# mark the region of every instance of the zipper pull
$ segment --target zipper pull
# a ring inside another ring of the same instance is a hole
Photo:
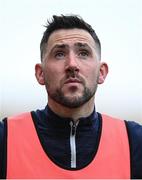
[[[75,135],[76,133],[76,129],[79,122],[78,120],[76,123],[74,121],[70,121],[71,131],[71,135]]]

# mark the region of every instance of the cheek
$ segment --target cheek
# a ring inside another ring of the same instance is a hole
[[[55,72],[53,73],[49,72],[45,74],[45,79],[47,83],[51,85],[55,85],[56,82],[57,84],[57,78]]]
[[[48,84],[48,88],[51,87],[49,88],[54,88],[58,86],[59,86],[61,79],[61,73],[54,69],[55,68],[49,68],[51,69],[47,68],[44,74],[44,78],[46,83],[47,86]]]
[[[97,84],[97,81],[99,77],[99,72],[95,70],[91,70],[91,67],[89,72],[88,70],[88,72],[86,78],[86,85],[90,87],[94,86],[94,84]]]

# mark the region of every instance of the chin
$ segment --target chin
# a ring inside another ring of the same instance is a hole
[[[79,93],[72,93],[74,94],[65,95],[64,97],[69,100],[72,101],[77,100],[75,99],[79,99],[83,97],[83,95]]]

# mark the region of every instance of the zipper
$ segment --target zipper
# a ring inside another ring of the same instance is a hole
[[[79,122],[78,120],[76,123],[72,121],[70,121],[71,130],[70,133],[70,142],[71,156],[71,168],[76,168],[76,132],[77,126]]]

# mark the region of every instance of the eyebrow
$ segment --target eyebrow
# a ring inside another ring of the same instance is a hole
[[[54,46],[53,47],[51,50],[51,52],[55,50],[53,49],[63,49],[68,48],[70,47],[66,44],[57,44]]]
[[[55,50],[53,49],[62,49],[69,48],[69,45],[67,44],[56,44],[51,50],[51,52]],[[78,42],[74,44],[75,47],[82,48],[86,48],[91,49],[91,47],[86,43],[84,43]]]
[[[86,48],[90,49],[90,46],[86,43],[77,42],[79,43],[75,43],[75,47],[84,48]]]

